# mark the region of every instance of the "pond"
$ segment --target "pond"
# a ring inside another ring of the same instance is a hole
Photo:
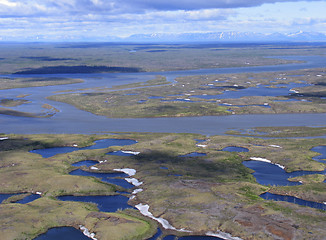
[[[230,146],[223,148],[222,151],[235,152],[249,152],[249,149],[242,147],[233,146]]]
[[[77,170],[74,170],[69,173],[70,175],[85,176],[89,176],[99,178],[101,181],[120,186],[127,189],[130,189],[134,187],[135,186],[130,183],[129,183],[124,179],[120,179],[122,178],[126,178],[130,176],[126,174],[121,172],[113,173],[105,173],[89,172],[79,169],[75,169]]]
[[[135,144],[136,142],[135,140],[125,139],[102,139],[100,140],[94,141],[95,144],[90,146],[81,148],[75,147],[59,147],[42,149],[38,149],[30,151],[32,153],[36,153],[42,155],[43,158],[48,158],[53,156],[57,154],[68,153],[75,151],[82,150],[87,150],[98,149],[107,148],[113,146],[123,146]]]
[[[326,211],[326,204],[310,201],[305,200],[291,196],[287,196],[269,193],[270,192],[267,192],[259,196],[267,200],[282,201],[284,201],[297,204],[303,206],[305,206],[322,210]]]
[[[320,153],[321,155],[316,156],[311,159],[318,161],[319,162],[326,163],[326,146],[318,146],[314,147],[310,150],[313,151]]]
[[[245,161],[244,160],[243,165],[255,171],[253,175],[258,183],[263,185],[286,186],[290,186],[299,185],[302,183],[298,182],[293,182],[287,180],[290,178],[307,175],[312,174],[325,174],[326,170],[322,171],[296,171],[288,173],[285,170],[278,166],[270,163],[250,160],[251,161]]]
[[[76,229],[72,227],[56,227],[58,228],[53,228],[49,229],[46,233],[42,234],[35,238],[33,239],[36,240],[59,240],[57,239],[64,240],[90,240],[90,238],[89,238],[82,233],[81,231]]]
[[[96,204],[100,211],[105,212],[115,212],[119,209],[123,209],[130,208],[136,209],[127,203],[129,199],[128,197],[120,195],[111,195],[113,196],[107,195],[87,196],[75,196],[69,195],[67,196],[61,196],[57,197],[59,200],[64,201],[75,201],[84,202],[88,203],[91,202]]]

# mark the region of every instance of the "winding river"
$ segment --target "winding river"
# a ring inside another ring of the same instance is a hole
[[[88,134],[93,133],[119,131],[124,132],[136,131],[139,132],[157,132],[198,133],[208,135],[221,134],[230,129],[241,129],[265,126],[306,126],[325,125],[326,114],[276,114],[266,115],[262,114],[194,117],[169,118],[112,119],[102,116],[98,116],[78,109],[70,105],[45,99],[45,97],[55,94],[55,92],[67,90],[76,91],[80,89],[96,87],[111,87],[115,85],[146,81],[153,78],[157,75],[164,75],[171,82],[177,77],[191,75],[211,74],[234,73],[280,71],[293,70],[307,68],[325,67],[326,57],[322,56],[297,56],[286,59],[307,61],[305,63],[297,64],[290,64],[267,66],[192,70],[169,72],[135,73],[131,74],[119,73],[86,74],[16,75],[14,77],[60,77],[81,78],[86,82],[75,84],[2,90],[0,92],[2,98],[15,98],[19,95],[24,94],[29,94],[28,98],[32,103],[22,105],[15,108],[15,110],[26,111],[34,113],[39,112],[44,103],[50,104],[61,111],[50,118],[35,118],[17,117],[5,115],[0,115],[0,132],[7,133],[27,134],[38,133],[83,133]],[[13,77],[12,75],[1,76],[4,77]]]

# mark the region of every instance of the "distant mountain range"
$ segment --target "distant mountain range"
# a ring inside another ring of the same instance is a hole
[[[136,34],[126,38],[120,40],[124,42],[278,42],[282,41],[287,42],[326,42],[326,34],[314,32],[304,32],[300,31],[295,33],[286,34],[282,33],[278,33],[266,34],[251,32],[236,32],[233,31],[229,32],[221,32],[199,33],[190,33],[172,34],[166,33],[144,34]]]
[[[20,38],[19,42],[105,42],[138,43],[187,43],[196,42],[200,43],[233,42],[241,43],[242,42],[287,42],[326,42],[326,34],[317,32],[305,32],[301,31],[293,33],[277,33],[267,34],[251,32],[241,32],[230,31],[226,32],[193,33],[182,33],[178,34],[168,33],[138,34],[132,35],[128,37],[122,38],[114,36],[105,35],[101,36],[97,36],[69,37],[61,39],[59,35],[56,39],[52,39],[45,35],[39,35],[31,37]],[[17,39],[13,37],[0,37],[0,42],[4,42],[17,41]]]

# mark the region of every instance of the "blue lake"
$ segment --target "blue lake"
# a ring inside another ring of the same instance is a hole
[[[107,148],[113,146],[122,146],[135,144],[136,142],[135,140],[125,139],[101,139],[103,140],[98,140],[94,142],[95,144],[90,146],[81,148],[75,147],[59,147],[43,149],[38,149],[30,151],[32,153],[36,153],[42,155],[42,157],[47,158],[51,157],[57,154],[67,153],[80,150],[87,150],[98,149]]]
[[[223,147],[222,151],[235,152],[249,152],[249,149],[243,147],[229,146],[224,148]]]
[[[98,161],[90,160],[84,160],[86,161],[82,161],[71,164],[73,166],[77,167],[84,166],[89,167],[94,165],[98,163]]]
[[[326,163],[326,146],[316,146],[318,147],[314,147],[310,150],[313,151],[320,153],[322,155],[320,155],[313,157],[313,160],[315,160],[319,162]]]
[[[89,176],[99,178],[101,181],[120,186],[124,188],[129,189],[134,187],[135,186],[130,183],[129,183],[124,179],[119,179],[121,178],[125,178],[130,176],[122,172],[110,173],[105,173],[89,172],[79,169],[75,169],[77,170],[74,170],[69,173],[70,175],[85,176]]]
[[[205,153],[193,152],[188,154],[183,155],[179,155],[179,157],[200,157],[208,155]]]
[[[36,194],[31,194],[29,195],[24,198],[20,200],[15,202],[16,203],[25,204],[33,201],[41,197],[40,195]],[[11,197],[11,196],[18,195],[21,193],[17,193],[15,194],[0,194],[0,203],[5,200]]]
[[[255,171],[253,175],[258,183],[264,185],[290,186],[298,185],[302,184],[298,182],[292,182],[288,181],[288,178],[296,177],[301,176],[312,174],[325,174],[326,170],[318,172],[319,171],[297,171],[289,173],[288,173],[283,169],[273,164],[272,164],[265,162],[258,161],[254,161],[250,160],[252,161],[245,161],[244,160],[243,165]]]
[[[71,195],[67,196],[61,196],[57,197],[59,200],[64,201],[70,201],[89,202],[96,203],[100,211],[105,212],[115,212],[119,209],[134,208],[127,203],[129,199],[130,198],[121,195],[105,196],[106,195],[88,196],[74,196]]]
[[[86,237],[81,231],[76,229],[72,227],[56,227],[58,228],[53,228],[49,229],[46,233],[42,234],[35,238],[33,239],[36,240],[78,240],[90,240],[90,238]]]
[[[0,194],[0,203],[5,200],[12,196],[17,195],[19,194]]]
[[[267,200],[282,201],[284,201],[294,203],[303,206],[319,209],[326,211],[326,204],[319,203],[310,201],[308,201],[291,196],[286,196],[275,194],[269,193],[267,192],[259,196]]]
[[[14,203],[16,203],[25,204],[33,201],[41,197],[40,195],[36,194],[32,194],[28,196],[27,196],[24,198]]]

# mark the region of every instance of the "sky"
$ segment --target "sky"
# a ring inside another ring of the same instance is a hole
[[[285,33],[292,33],[300,31],[326,33],[326,0],[301,1],[297,0],[0,0],[0,40],[7,41],[7,40],[22,41],[26,40],[59,41],[104,40],[109,40],[111,36],[124,38],[134,34],[171,33],[185,33],[226,32],[230,31],[245,32],[272,33],[278,32]]]

